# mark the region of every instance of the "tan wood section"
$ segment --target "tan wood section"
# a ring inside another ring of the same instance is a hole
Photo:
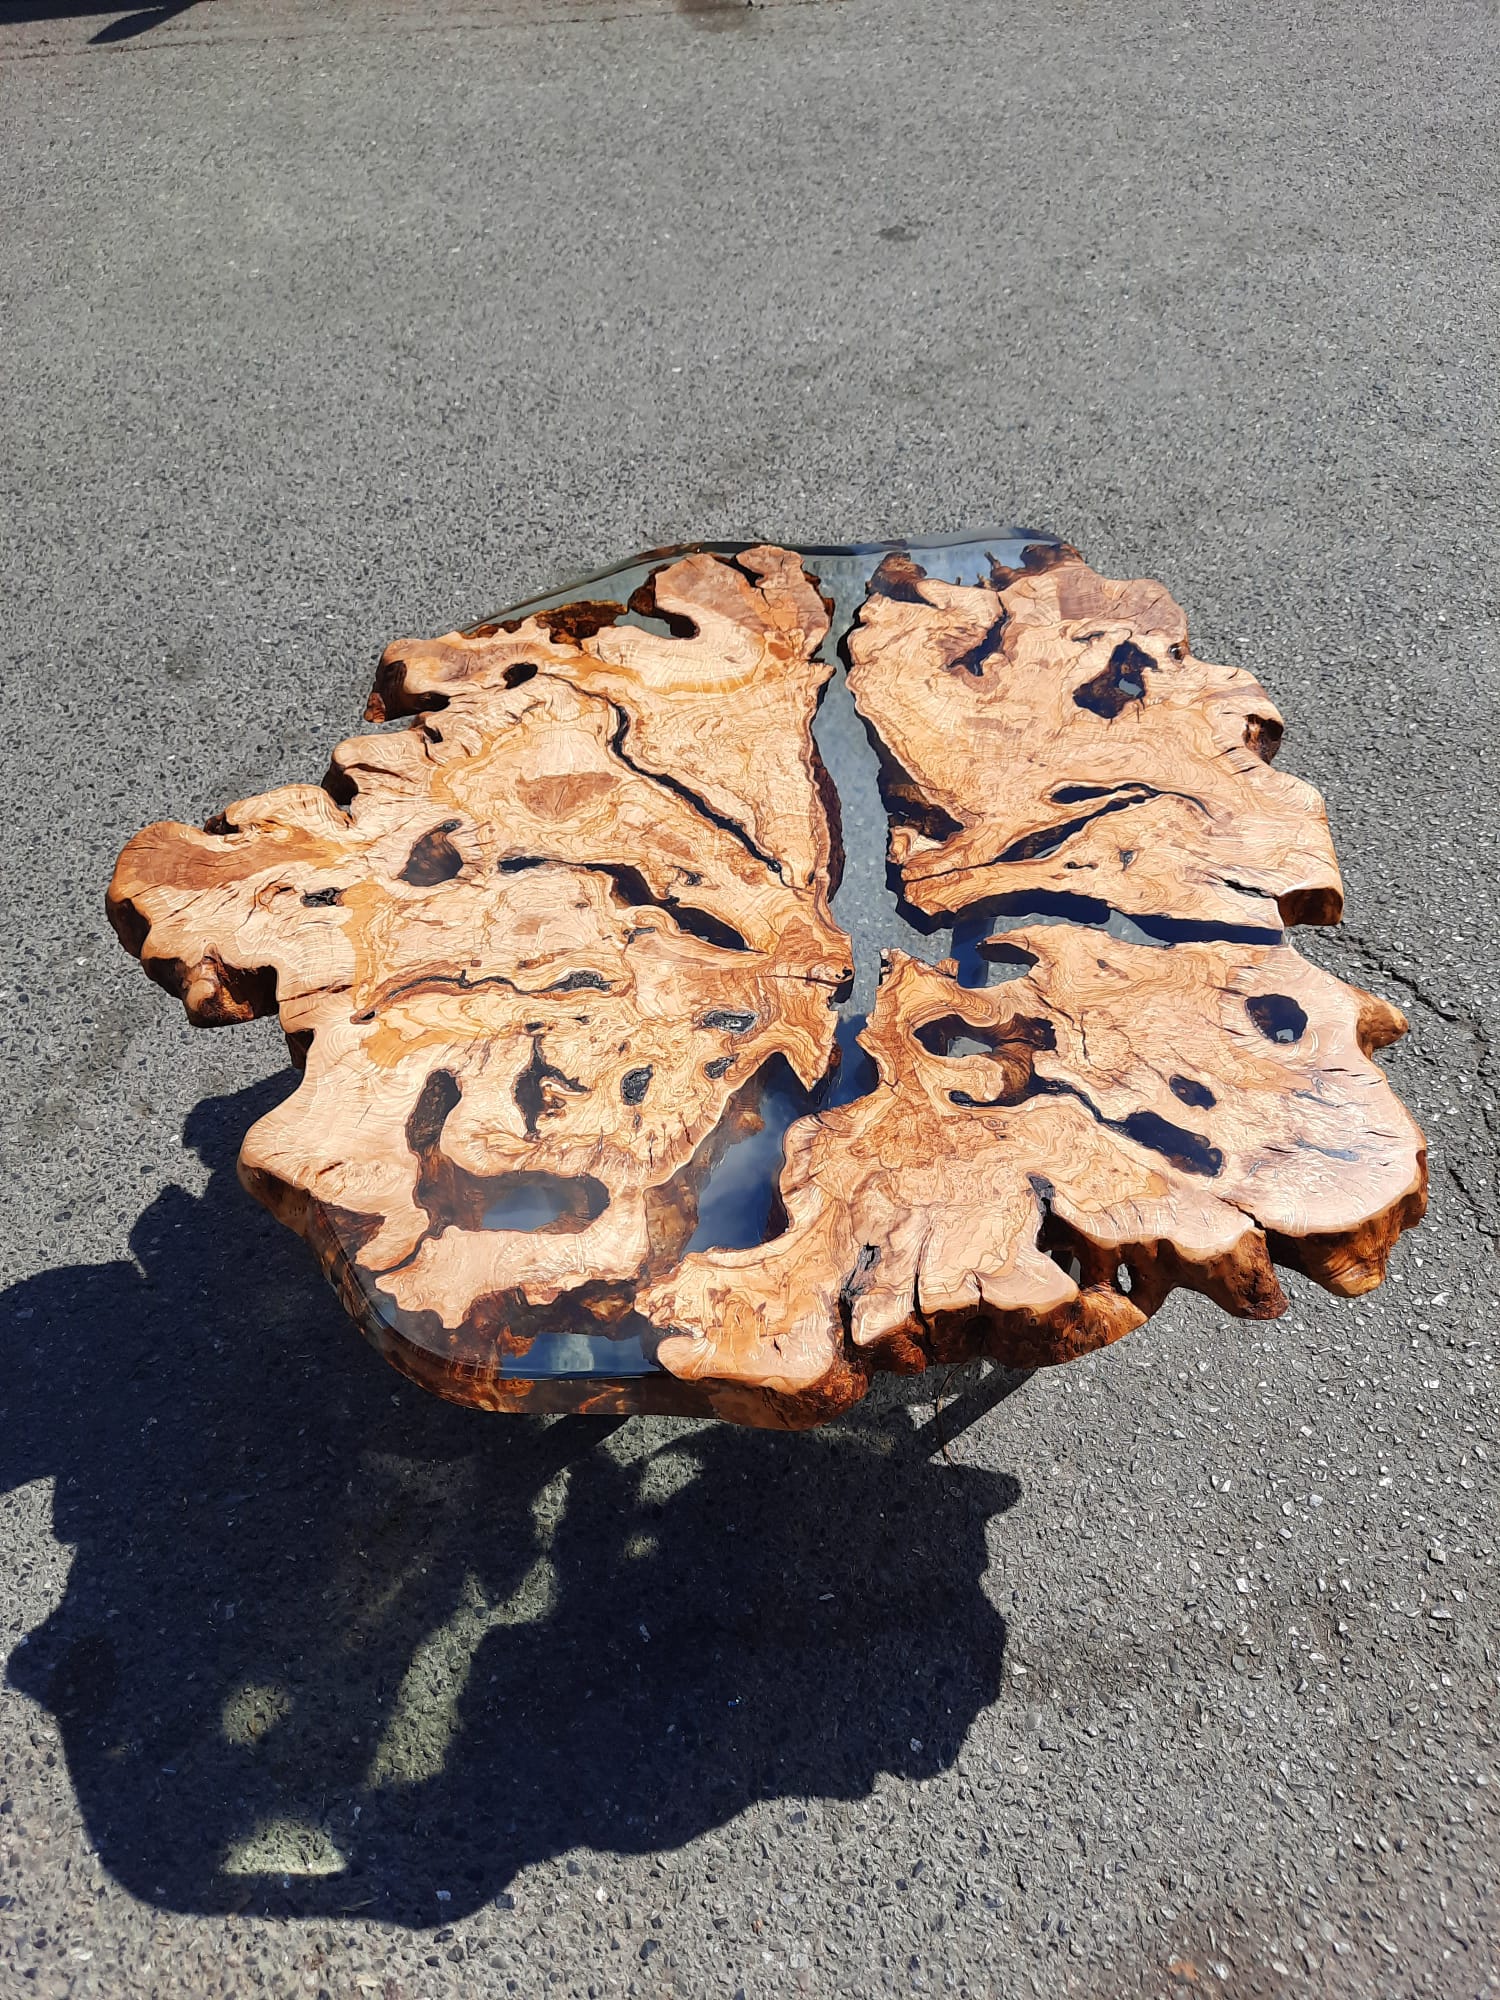
[[[1272,767],[1283,721],[1260,683],[1240,669],[1206,664],[1191,653],[1184,615],[1159,583],[1099,578],[1069,547],[1039,550],[1033,564],[971,587],[928,579],[911,558],[896,556],[881,564],[849,642],[854,699],[884,747],[893,824],[891,851],[913,905],[935,915],[995,901],[1023,906],[1043,895],[1091,898],[1124,913],[1232,926],[1338,922],[1343,899],[1323,802],[1313,787]]]

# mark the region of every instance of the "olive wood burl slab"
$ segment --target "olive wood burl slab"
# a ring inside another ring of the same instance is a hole
[[[1284,1312],[1277,1263],[1347,1296],[1379,1284],[1394,1241],[1425,1209],[1424,1140],[1370,1057],[1406,1030],[1399,1010],[1305,962],[1282,938],[1281,923],[1338,921],[1342,893],[1321,798],[1272,766],[1282,718],[1251,675],[1194,657],[1182,613],[1159,584],[1101,579],[1066,544],[999,536],[981,544],[817,551],[723,544],[641,559],[592,588],[435,641],[398,641],[382,658],[366,719],[411,724],[342,742],[321,785],[293,784],[228,807],[203,829],[160,822],[129,841],[109,887],[108,914],[124,944],[201,1026],[278,1013],[301,1083],[244,1138],[243,1184],[311,1245],[355,1319],[398,1369],[449,1399],[489,1409],[705,1411],[754,1424],[815,1425],[864,1395],[872,1373],[987,1356],[1018,1368],[1065,1361],[1130,1332],[1180,1285],[1251,1318]],[[843,863],[839,805],[813,730],[841,643],[889,813],[890,931],[869,1016],[850,1019],[856,955],[834,909]],[[953,956],[931,963],[894,945],[955,923]]]

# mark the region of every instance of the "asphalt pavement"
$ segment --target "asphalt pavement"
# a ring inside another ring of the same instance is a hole
[[[1500,1992],[1496,1762],[1496,481],[1496,18],[1490,5],[829,0],[696,9],[662,0],[283,0],[78,14],[0,7],[0,636],[5,678],[0,1573],[0,1994],[132,1996],[851,1995],[1481,1996]],[[1289,717],[1281,762],[1323,788],[1349,887],[1346,923],[1299,946],[1411,1014],[1388,1072],[1430,1135],[1433,1209],[1378,1294],[1342,1303],[1293,1278],[1285,1320],[1237,1323],[1185,1295],[1109,1353],[1035,1378],[975,1423],[887,1397],[809,1437],[655,1421],[598,1429],[466,1415],[410,1390],[355,1338],[302,1248],[239,1192],[232,1161],[243,1127],[289,1087],[273,1026],[196,1033],[118,948],[101,910],[114,852],[134,829],[323,771],[392,635],[441,631],[638,549],[682,538],[932,536],[1008,519],[1063,534],[1110,575],[1159,575],[1190,612],[1197,651],[1256,671]]]

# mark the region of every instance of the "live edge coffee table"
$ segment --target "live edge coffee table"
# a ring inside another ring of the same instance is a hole
[[[1342,890],[1320,795],[1273,765],[1282,719],[1255,678],[1194,657],[1183,613],[1159,583],[1100,578],[1070,546],[1006,531],[964,543],[828,548],[714,544],[660,552],[457,634],[387,648],[365,718],[408,723],[340,743],[322,784],[293,784],[230,806],[203,829],[157,823],[129,841],[109,886],[109,914],[123,943],[202,1026],[278,1012],[301,1084],[244,1137],[243,1184],[309,1243],[355,1320],[397,1369],[443,1397],[490,1410],[705,1413],[757,1425],[814,1426],[861,1398],[873,1375],[984,1356],[1018,1369],[1069,1360],[1134,1330],[1179,1285],[1251,1318],[1283,1312],[1278,1263],[1345,1295],[1369,1290],[1426,1202],[1424,1141],[1370,1056],[1406,1028],[1398,1009],[1317,969],[1284,940],[1282,925],[1337,922]]]

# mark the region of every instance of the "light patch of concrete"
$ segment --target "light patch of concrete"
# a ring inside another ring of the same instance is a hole
[[[29,1559],[23,1564],[7,1560],[6,1591],[0,1599],[0,1649],[23,1643],[58,1607],[66,1590],[73,1559],[72,1547],[55,1537],[53,1522],[53,1479],[45,1477],[29,1481],[0,1496],[0,1549],[7,1551],[27,1550]]]
[[[221,1865],[223,1875],[236,1877],[271,1876],[325,1877],[344,1873],[348,1863],[325,1830],[313,1824],[292,1818],[278,1818],[262,1822],[252,1834],[228,1848]]]
[[[371,1762],[366,1781],[370,1789],[426,1783],[441,1774],[458,1727],[458,1710],[481,1642],[497,1628],[542,1622],[553,1614],[556,1602],[556,1570],[548,1552],[565,1511],[569,1469],[565,1467],[534,1499],[531,1510],[540,1552],[515,1590],[500,1602],[490,1602],[474,1572],[466,1573],[458,1607],[416,1649]]]
[[[701,1460],[690,1451],[670,1448],[652,1456],[642,1466],[638,1489],[638,1500],[643,1505],[662,1505],[689,1485],[702,1472]]]
[[[286,1717],[291,1708],[290,1698],[285,1690],[273,1685],[251,1683],[237,1690],[226,1699],[221,1714],[222,1734],[228,1743],[248,1746],[256,1743]]]

